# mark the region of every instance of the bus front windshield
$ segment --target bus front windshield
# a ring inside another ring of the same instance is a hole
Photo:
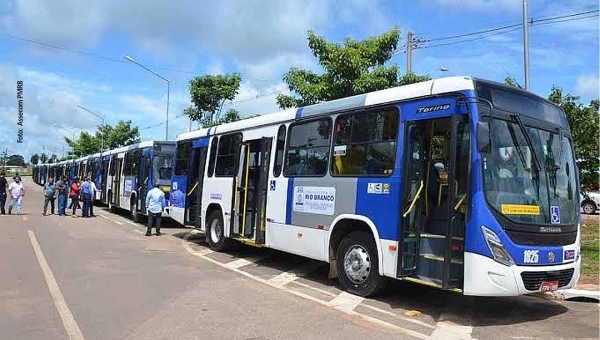
[[[484,190],[488,204],[498,212],[514,222],[519,223],[552,224],[572,225],[578,222],[578,193],[572,143],[560,130],[549,131],[529,126],[519,126],[518,122],[512,120],[492,119],[491,124],[491,152],[483,155]],[[528,139],[523,132],[529,134]]]
[[[171,177],[172,167],[171,162],[172,164],[172,159],[170,155],[160,154],[154,157],[153,162],[153,178],[162,181],[170,181]]]

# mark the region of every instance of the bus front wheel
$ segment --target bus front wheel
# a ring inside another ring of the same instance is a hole
[[[206,235],[206,239],[211,249],[219,252],[227,250],[231,245],[232,240],[225,238],[223,218],[221,211],[217,210],[211,212],[207,221]]]
[[[345,290],[353,294],[364,297],[374,295],[383,285],[383,279],[379,274],[378,261],[378,257],[376,245],[371,235],[365,232],[357,231],[349,234],[342,240],[338,248],[337,257],[338,278],[341,285]]]

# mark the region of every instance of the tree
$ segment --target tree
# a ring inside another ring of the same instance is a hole
[[[44,164],[47,162],[48,158],[48,156],[44,153],[42,153],[40,157],[41,163]]]
[[[206,75],[192,79],[189,86],[192,104],[193,105],[184,110],[184,114],[188,116],[192,121],[196,121],[208,126],[212,126],[215,122],[219,121],[220,112],[225,101],[229,100],[233,100],[238,93],[241,80],[241,75],[237,73],[222,75]]]
[[[30,163],[33,165],[37,165],[39,160],[39,155],[37,154],[33,154],[30,158]]]
[[[574,145],[579,172],[581,185],[597,187],[599,178],[598,171],[600,164],[598,151],[600,127],[600,113],[599,115],[600,104],[599,100],[592,100],[589,105],[582,104],[579,97],[568,94],[563,94],[561,87],[553,87],[550,95],[548,99],[561,107],[565,113],[573,137]]]
[[[69,154],[76,156],[85,156],[100,152],[102,148],[102,138],[104,135],[104,149],[108,150],[131,144],[138,143],[140,142],[139,135],[139,131],[138,127],[132,127],[132,122],[130,121],[120,121],[114,126],[108,124],[99,126],[97,131],[93,135],[84,131],[80,132],[79,139],[73,140],[66,137],[64,139],[70,148]]]
[[[7,166],[25,166],[26,164],[24,159],[23,156],[19,155],[10,155],[7,160],[6,163]]]
[[[308,45],[318,62],[324,68],[324,73],[319,75],[311,71],[293,67],[283,77],[293,95],[278,95],[277,102],[281,109],[310,105],[321,102],[412,83],[430,80],[430,76],[421,76],[410,73],[400,76],[398,64],[385,65],[391,59],[397,49],[401,31],[397,27],[378,36],[368,38],[362,41],[358,41],[348,38],[344,39],[343,44],[327,42],[323,36],[318,36],[312,31],[308,31]]]
[[[521,89],[523,89],[523,88],[516,80],[516,79],[510,76],[507,76],[505,79],[505,84]]]

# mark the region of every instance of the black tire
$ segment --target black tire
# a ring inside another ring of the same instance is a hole
[[[377,248],[372,236],[365,232],[357,231],[349,234],[343,238],[338,248],[337,255],[338,280],[343,288],[352,294],[364,297],[375,295],[384,285],[384,278],[379,275]],[[347,270],[345,264],[347,255],[349,263],[353,258],[359,262]],[[352,271],[354,275],[349,274]]]
[[[594,214],[596,210],[596,206],[595,203],[588,201],[589,202],[584,202],[582,205],[583,212],[587,214]]]
[[[220,210],[216,210],[211,212],[207,220],[206,229],[206,241],[209,245],[212,250],[219,252],[225,251],[231,247],[232,241],[224,236],[224,226],[222,213]]]
[[[113,197],[112,192],[109,193],[108,202],[108,208],[109,212],[114,213],[116,212],[116,207],[113,201]]]

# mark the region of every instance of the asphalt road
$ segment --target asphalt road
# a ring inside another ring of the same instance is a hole
[[[472,298],[401,282],[393,282],[377,299],[361,299],[341,291],[336,282],[326,278],[327,269],[324,264],[276,251],[241,246],[226,253],[213,253],[206,247],[202,236],[168,221],[163,236],[144,237],[144,225],[132,223],[125,215],[112,214],[96,206],[97,217],[89,219],[41,215],[43,198],[39,187],[26,178],[27,195],[24,201],[24,215],[0,216],[0,339],[103,339],[416,339],[597,339],[599,332],[599,307],[597,303],[557,301],[528,296],[509,298]]]

